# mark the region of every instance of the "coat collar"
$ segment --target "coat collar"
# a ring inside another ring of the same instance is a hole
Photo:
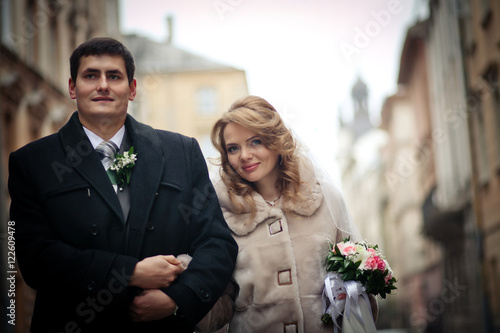
[[[104,199],[116,215],[118,215],[123,221],[123,215],[119,201],[107,175],[103,168],[98,155],[93,148],[83,129],[78,117],[78,113],[74,112],[67,123],[59,130],[59,136],[63,150],[66,154],[66,163],[78,172]]]
[[[126,130],[132,141],[137,158],[136,164],[132,171],[132,176],[130,186],[130,212],[128,222],[132,231],[143,229],[142,225],[147,221],[152,204],[164,170],[165,159],[160,140],[156,131],[149,126],[140,123],[128,114],[125,122]],[[91,184],[121,220],[125,223],[123,215],[118,198],[101,163],[98,155],[94,150],[83,129],[78,117],[79,112],[75,111],[65,126],[59,131],[59,135],[63,149],[66,153],[66,159],[69,166],[74,168],[83,178]],[[177,179],[170,179],[170,183],[178,183]],[[165,175],[172,178],[173,176]]]
[[[261,223],[271,218],[280,218],[284,217],[284,212],[290,212],[298,215],[307,217],[313,215],[319,207],[323,200],[323,196],[320,185],[310,170],[301,166],[300,171],[302,182],[300,188],[303,198],[296,203],[288,202],[280,203],[275,207],[270,207],[259,193],[254,192],[252,196],[256,204],[256,216],[251,220],[251,207],[243,201],[241,197],[236,197],[235,200],[244,207],[243,213],[239,214],[235,213],[235,204],[230,201],[228,189],[222,180],[218,180],[215,185],[217,193],[227,224],[234,233],[239,236],[245,236],[254,230]]]

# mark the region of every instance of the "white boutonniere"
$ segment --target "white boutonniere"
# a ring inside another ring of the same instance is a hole
[[[109,168],[114,171],[115,171],[116,175],[116,184],[121,187],[125,185],[130,183],[130,180],[132,169],[135,165],[135,161],[137,160],[137,154],[134,154],[134,147],[131,147],[129,150],[124,152],[123,155],[119,154],[115,154],[115,159],[113,165]]]

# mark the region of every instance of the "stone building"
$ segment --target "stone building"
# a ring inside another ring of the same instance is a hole
[[[473,158],[471,183],[473,204],[478,231],[477,237],[479,244],[478,256],[482,261],[482,269],[479,270],[484,279],[476,292],[481,295],[485,305],[483,313],[484,330],[488,332],[500,332],[500,287],[498,283],[500,279],[500,86],[499,82],[500,50],[500,1],[493,1],[469,0],[458,8],[460,16],[462,44],[464,55],[467,96],[467,110],[463,109],[459,115],[463,120],[468,122],[470,130],[470,148]]]
[[[156,128],[174,131],[196,138],[206,156],[217,156],[209,138],[212,126],[222,113],[226,111],[235,100],[248,95],[248,91],[245,72],[227,65],[219,63],[186,51],[175,46],[172,42],[173,38],[172,19],[168,18],[170,30],[168,39],[164,42],[156,42],[146,38],[133,35],[126,36],[125,43],[134,55],[137,69],[136,76],[138,83],[138,95],[129,111],[139,120]]]
[[[433,130],[433,142],[436,176],[436,186],[427,198],[423,206],[424,220],[424,233],[439,243],[443,251],[441,292],[444,294],[451,289],[457,293],[448,299],[438,298],[434,303],[440,302],[441,310],[437,313],[441,319],[443,331],[465,332],[486,330],[483,314],[488,313],[484,307],[484,295],[481,291],[480,252],[479,234],[472,192],[472,166],[475,159],[469,144],[471,134],[466,114],[469,95],[466,88],[466,80],[462,47],[462,26],[466,13],[466,1],[443,0],[429,2],[429,15],[426,42],[430,100],[431,122]]]
[[[442,255],[439,246],[433,241],[423,236],[424,218],[422,206],[436,185],[432,130],[430,116],[425,38],[427,22],[418,22],[408,30],[401,54],[398,81],[399,89],[398,93],[386,99],[382,111],[382,127],[388,134],[387,144],[382,152],[384,180],[387,187],[384,211],[384,232],[388,246],[387,256],[392,264],[393,270],[398,273],[398,292],[389,298],[395,315],[391,326],[408,327],[415,331],[428,332],[441,332],[440,320],[429,306],[433,300],[438,299],[441,288],[442,273],[440,267]]]
[[[423,22],[418,22],[408,30],[401,56],[397,93],[386,100],[383,107],[381,128],[388,132],[387,143],[381,152],[380,172],[385,181],[379,183],[378,196],[374,193],[371,199],[379,202],[381,207],[371,211],[373,216],[383,215],[380,221],[382,240],[395,273],[399,273],[398,291],[395,297],[390,296],[386,308],[381,307],[381,324],[385,327],[404,327],[416,332],[500,332],[500,291],[498,287],[500,246],[500,88],[498,76],[500,56],[500,2],[477,0],[430,0],[429,4],[429,17]],[[346,178],[352,180],[356,162],[355,158],[343,159]],[[388,321],[383,317],[385,310],[394,315]],[[374,177],[368,175],[366,184],[371,184]],[[363,188],[354,189],[363,197]]]

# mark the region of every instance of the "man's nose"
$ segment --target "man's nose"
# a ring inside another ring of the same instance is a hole
[[[97,90],[100,91],[106,91],[106,93],[109,89],[109,85],[108,81],[106,77],[102,77],[98,82],[98,85]]]

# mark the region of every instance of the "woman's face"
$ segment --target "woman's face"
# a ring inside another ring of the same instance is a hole
[[[250,182],[255,183],[258,187],[263,186],[275,186],[279,175],[279,155],[268,149],[262,142],[259,135],[251,130],[235,123],[229,123],[225,128],[223,133],[226,151],[228,156],[229,163],[238,174],[244,179]]]

